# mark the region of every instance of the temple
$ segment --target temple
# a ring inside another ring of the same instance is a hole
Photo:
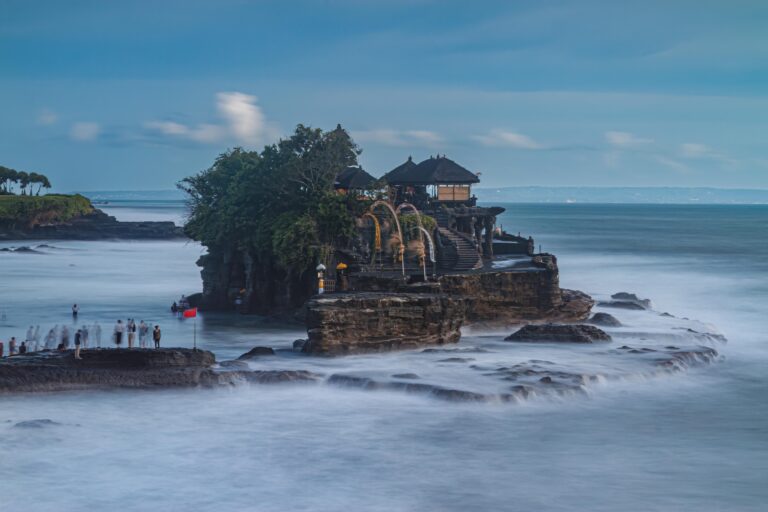
[[[416,164],[410,156],[406,161],[385,174],[378,180],[359,167],[350,167],[339,173],[334,186],[338,193],[369,197],[374,200],[370,208],[358,222],[358,235],[350,248],[341,252],[336,259],[348,266],[350,274],[377,275],[392,273],[426,280],[431,276],[461,272],[478,271],[490,267],[496,254],[533,256],[533,239],[506,234],[497,225],[497,216],[506,210],[500,206],[477,206],[477,198],[472,192],[472,186],[480,182],[479,173],[474,173],[443,155],[436,155]]]

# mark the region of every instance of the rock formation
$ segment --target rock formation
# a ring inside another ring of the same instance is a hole
[[[595,326],[582,324],[541,324],[539,325],[527,325],[505,338],[505,341],[530,342],[537,342],[548,343],[552,342],[561,343],[592,343],[598,341],[611,341],[611,336]]]
[[[122,222],[98,209],[94,209],[86,215],[79,216],[65,222],[39,224],[29,227],[17,227],[13,229],[0,229],[0,239],[9,240],[91,240],[114,239],[164,239],[185,238],[182,228],[177,226],[172,222]]]
[[[365,293],[344,293],[316,296],[308,302],[307,313],[308,342],[303,347],[304,352],[317,355],[336,355],[350,353],[412,348],[424,345],[454,343],[460,339],[460,330],[465,318],[465,307],[463,301],[452,298],[444,294],[400,293],[369,292]]]

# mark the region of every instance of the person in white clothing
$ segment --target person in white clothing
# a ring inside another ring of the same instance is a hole
[[[93,334],[97,348],[101,348],[101,327],[97,320],[93,326]]]
[[[139,340],[140,348],[147,348],[147,337],[149,329],[147,324],[142,320],[141,321],[138,328],[139,336]]]

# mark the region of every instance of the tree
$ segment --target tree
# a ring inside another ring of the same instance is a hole
[[[26,195],[26,188],[30,183],[30,174],[24,171],[18,171],[16,181],[18,182],[21,189],[21,195]]]

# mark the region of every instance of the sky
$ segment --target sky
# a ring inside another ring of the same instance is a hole
[[[482,186],[658,186],[768,188],[768,1],[536,1],[366,0],[266,1],[224,0],[84,1],[0,0],[0,166],[45,173],[59,191],[169,189],[180,179],[209,167],[217,155],[235,146],[256,150],[290,134],[298,123],[331,130],[340,122],[362,148],[361,165],[378,177],[412,156],[416,161],[440,153],[481,174]]]

